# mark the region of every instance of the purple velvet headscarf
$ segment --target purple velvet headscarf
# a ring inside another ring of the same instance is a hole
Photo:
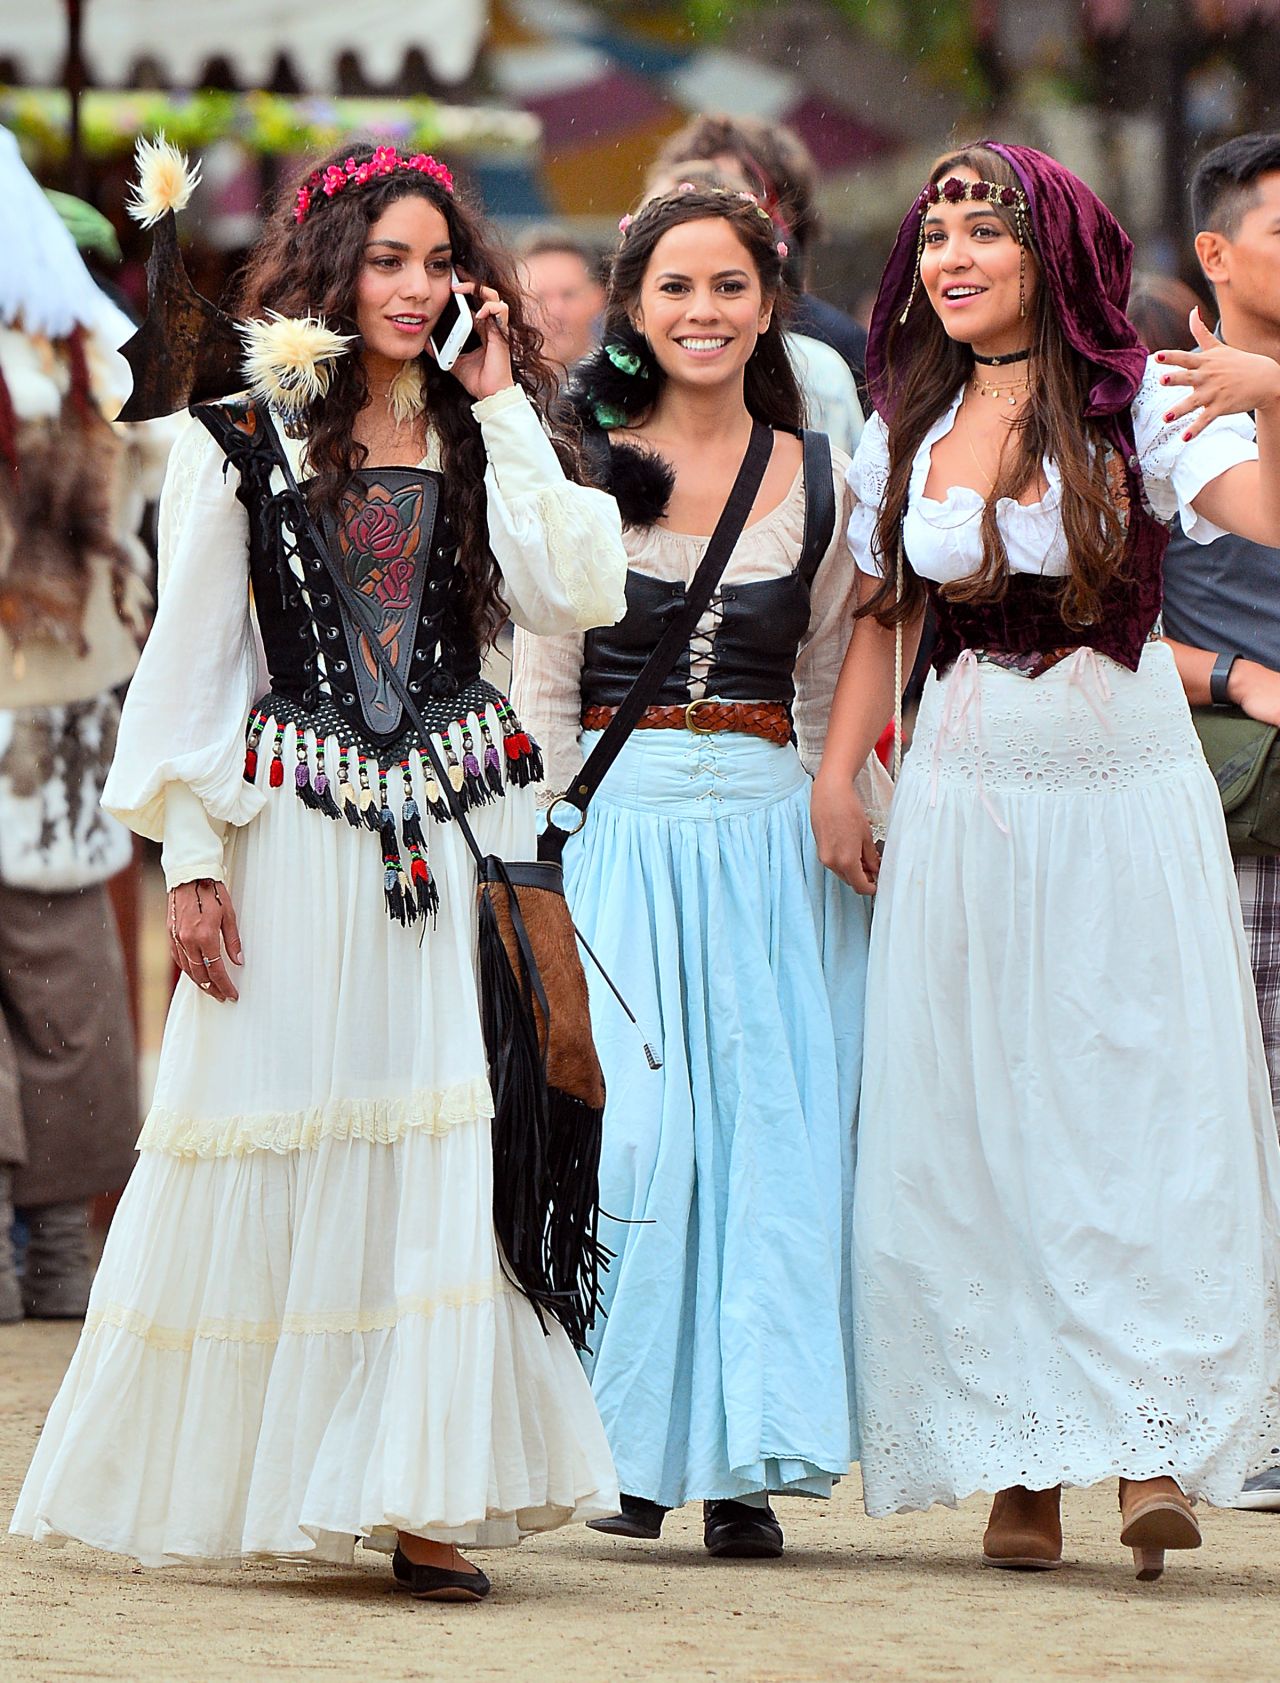
[[[1093,376],[1086,413],[1093,416],[1118,415],[1127,410],[1138,390],[1148,355],[1126,314],[1132,267],[1132,243],[1114,216],[1086,184],[1051,157],[1034,149],[984,140],[970,144],[996,153],[1008,162],[1026,194],[1042,285],[1046,286],[1068,342],[1090,366]],[[899,367],[910,352],[914,323],[897,326],[914,283],[922,209],[914,204],[902,223],[880,285],[870,329],[866,364],[868,385],[877,410],[889,420],[897,397],[889,382],[886,351],[891,328],[895,328],[894,356]]]

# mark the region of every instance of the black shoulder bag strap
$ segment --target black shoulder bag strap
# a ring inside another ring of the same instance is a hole
[[[805,511],[803,544],[797,571],[806,586],[810,585],[831,543],[835,530],[836,506],[830,441],[825,433],[805,429],[802,434]]]
[[[641,716],[657,696],[711,600],[750,514],[770,459],[773,443],[772,430],[757,421],[753,425],[744,459],[699,566],[687,590],[684,609],[663,634],[569,790],[557,798],[548,811],[547,828],[539,842],[539,858],[558,862],[567,839],[581,828],[590,801]],[[567,803],[579,816],[573,828],[563,829],[555,820],[556,809]]]

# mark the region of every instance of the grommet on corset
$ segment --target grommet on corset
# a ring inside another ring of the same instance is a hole
[[[342,697],[343,704],[346,706],[354,706],[356,699],[354,693],[344,693]]]
[[[345,661],[334,661],[333,670],[337,673],[345,673],[348,669],[348,663]]]
[[[332,604],[332,597],[327,594],[320,594],[317,599],[320,606],[327,607]]]
[[[408,687],[411,693],[416,694],[420,693],[422,688],[421,683],[417,680],[410,680]]]
[[[340,634],[339,628],[335,627],[325,627],[325,636],[330,640],[336,640]]]

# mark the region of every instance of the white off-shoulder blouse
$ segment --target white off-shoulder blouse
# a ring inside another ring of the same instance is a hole
[[[1257,457],[1254,426],[1247,414],[1217,418],[1190,442],[1183,439],[1187,418],[1167,424],[1163,417],[1178,400],[1178,389],[1159,385],[1162,367],[1151,358],[1132,406],[1136,449],[1146,495],[1155,515],[1168,522],[1179,516],[1188,537],[1209,544],[1223,532],[1195,511],[1192,503],[1205,486],[1230,468]],[[913,463],[903,534],[904,546],[917,575],[946,584],[971,575],[981,564],[982,548],[980,525],[986,498],[976,489],[955,485],[942,501],[924,495],[933,445],[952,431],[963,395],[962,390],[926,433]],[[1060,511],[1061,477],[1054,461],[1044,461],[1047,489],[1043,499],[1028,505],[1000,498],[997,517],[1012,571],[1054,577],[1066,575],[1068,558]],[[873,551],[874,530],[890,467],[885,421],[875,413],[868,420],[850,469],[849,483],[855,499],[848,528],[849,543],[859,569],[874,576],[881,574],[879,558]]]
[[[159,517],[160,585],[157,616],[125,703],[116,753],[102,804],[139,834],[163,841],[168,884],[222,875],[222,836],[226,825],[244,825],[258,813],[267,795],[243,778],[245,718],[269,683],[250,606],[247,512],[236,497],[236,481],[219,446],[200,424],[192,422],[172,452]],[[518,625],[541,636],[615,623],[625,610],[626,563],[616,503],[602,492],[569,482],[536,413],[519,387],[511,387],[473,405],[485,442],[488,531],[511,616]],[[439,467],[439,443],[432,437],[422,468]],[[286,440],[296,473],[302,474],[301,446]]]
[[[805,766],[814,771],[822,753],[834,689],[852,632],[857,577],[844,537],[851,509],[847,455],[832,447],[837,516],[831,543],[816,571],[811,592],[811,617],[796,660],[794,720],[799,751]],[[580,715],[584,639],[580,631],[548,638],[516,632],[512,699],[518,713],[540,743],[547,772],[540,800],[546,805],[569,786],[583,762]],[[781,504],[745,529],[725,569],[721,588],[787,576],[795,570],[803,542],[805,498],[802,469]],[[689,584],[701,561],[708,538],[651,527],[625,529],[623,536],[629,567],[663,581]],[[691,640],[691,700],[703,693],[703,675],[709,669],[719,611],[714,598]]]

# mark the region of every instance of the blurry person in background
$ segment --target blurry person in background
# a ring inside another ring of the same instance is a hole
[[[13,136],[0,129],[0,429],[0,982],[0,1322],[31,1316],[76,1319],[84,1313],[91,1277],[87,1229],[90,1198],[122,1187],[132,1169],[139,1118],[125,967],[105,883],[132,860],[132,837],[99,806],[119,719],[118,689],[134,671],[144,619],[146,554],[134,538],[149,479],[158,487],[166,450],[108,424],[129,392],[129,370],[115,351],[133,329],[93,282],[66,227],[22,163]],[[17,1280],[10,1241],[15,1204],[29,1232],[23,1277]]]
[[[788,281],[785,298],[783,340],[801,391],[807,424],[814,430],[824,432],[839,449],[851,454],[861,436],[864,414],[856,383],[840,354],[824,341],[797,330],[794,321],[797,299]],[[713,163],[694,160],[673,169],[661,164],[653,165],[646,180],[646,196],[651,199],[689,187],[736,190],[754,196],[772,218],[773,214],[758,192],[751,176],[730,157]],[[778,242],[784,256],[784,273],[790,250],[785,237]],[[781,234],[782,226],[775,221],[775,226]]]
[[[867,410],[865,375],[867,330],[840,309],[808,290],[808,263],[822,230],[817,203],[817,166],[806,145],[791,129],[757,119],[703,113],[667,139],[655,161],[655,170],[674,171],[694,160],[710,161],[723,172],[742,171],[780,227],[790,250],[785,275],[797,296],[790,324],[794,332],[822,341],[839,352],[854,376],[862,412]]]
[[[1280,724],[1280,550],[1225,531],[1206,546],[1193,543],[1175,529],[1165,555],[1164,629],[1191,705],[1241,709],[1245,715],[1268,724]],[[1219,320],[1218,335],[1230,347],[1280,359],[1280,133],[1241,136],[1206,154],[1193,173],[1191,194],[1195,249],[1205,278],[1213,288]],[[1280,1120],[1280,847],[1236,854],[1234,858],[1274,1104]],[[1280,1510],[1280,1467],[1277,1463],[1248,1480],[1236,1506]],[[1189,333],[1184,309],[1180,330]]]
[[[543,334],[543,356],[565,376],[596,345],[599,323],[604,304],[604,289],[599,278],[597,261],[587,246],[561,230],[540,230],[527,237],[518,248],[520,277],[536,309],[536,321]]]
[[[1200,308],[1200,300],[1190,286],[1174,277],[1153,273],[1140,273],[1135,275],[1127,312],[1148,350],[1152,352],[1163,349],[1194,350],[1196,342],[1189,325],[1190,314]],[[1199,546],[1198,553],[1203,553],[1203,546]]]

